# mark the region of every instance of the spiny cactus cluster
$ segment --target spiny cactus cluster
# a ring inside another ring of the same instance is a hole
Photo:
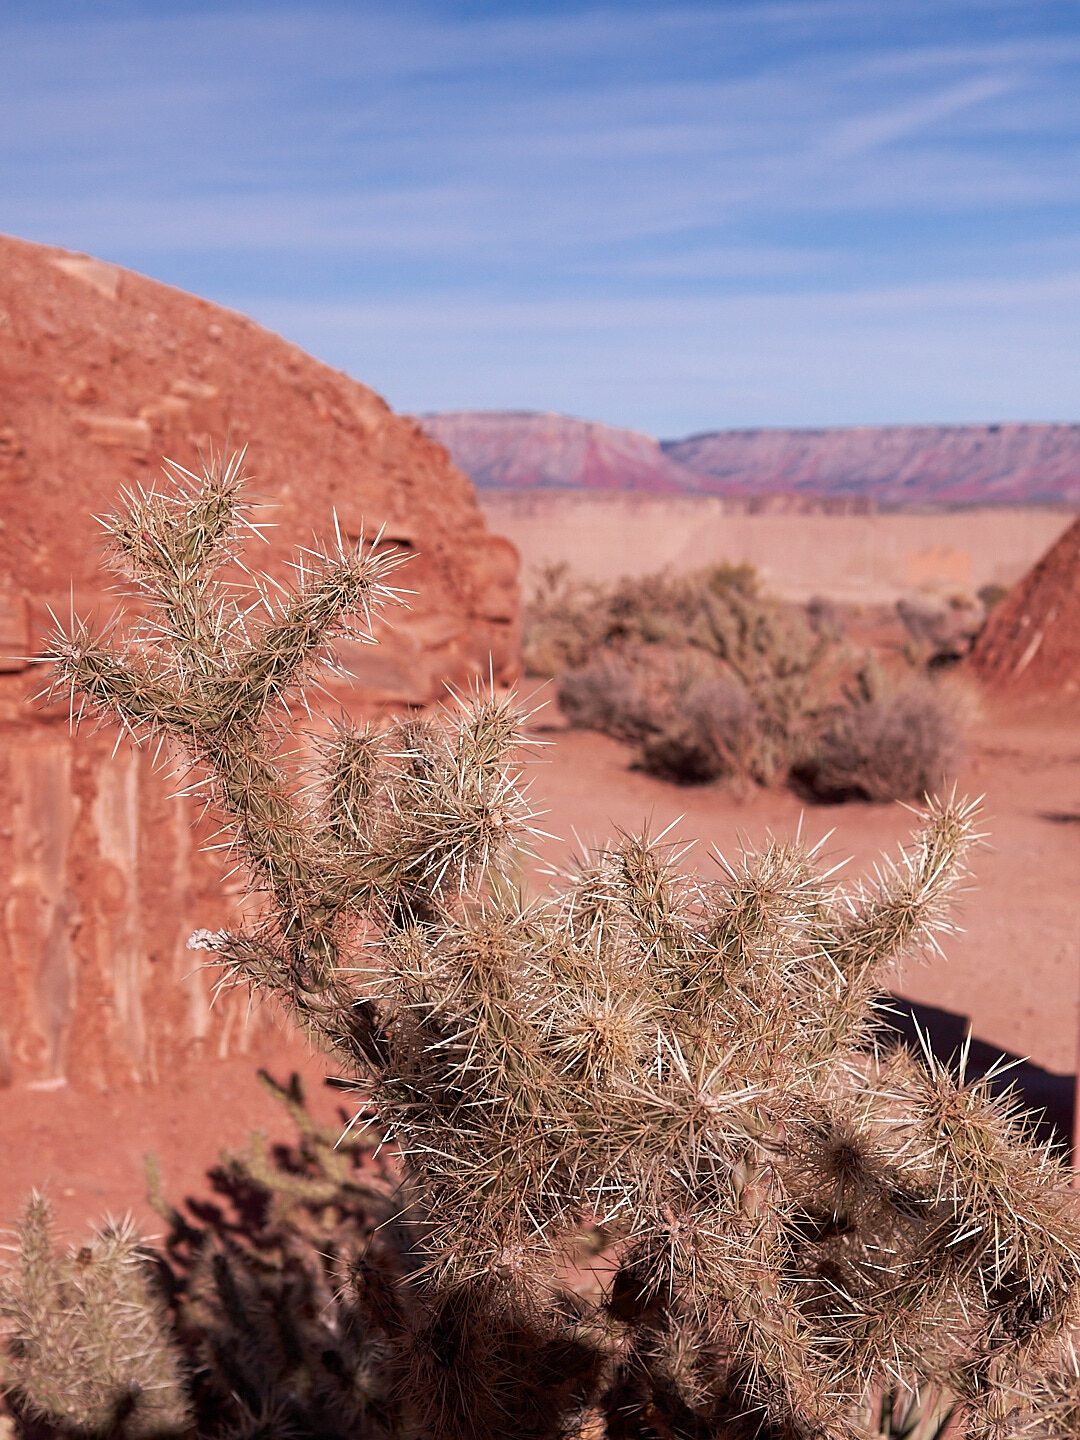
[[[109,527],[118,566],[137,586],[147,608],[131,630],[99,637],[80,625],[54,643],[55,689],[146,740],[169,743],[200,774],[265,905],[259,923],[203,939],[231,979],[279,996],[354,1081],[403,1160],[398,1212],[409,1255],[393,1284],[354,1263],[353,1292],[381,1346],[396,1405],[367,1418],[368,1434],[459,1440],[501,1437],[694,1437],[855,1440],[880,1392],[938,1388],[958,1399],[969,1435],[1010,1434],[1074,1316],[1080,1260],[1080,1221],[1058,1157],[1032,1146],[1025,1125],[983,1087],[960,1084],[930,1058],[875,1051],[873,1008],[904,951],[936,942],[977,832],[974,807],[953,799],[928,804],[913,843],[863,884],[843,887],[802,844],[775,843],[703,879],[664,838],[628,836],[584,859],[543,898],[527,903],[514,886],[516,848],[532,822],[513,759],[524,725],[509,703],[480,696],[454,713],[379,729],[337,724],[306,769],[289,745],[291,710],[332,639],[389,599],[390,563],[373,546],[335,547],[303,559],[295,592],[275,601],[263,585],[246,598],[223,582],[244,518],[239,464],[217,462],[168,493],[134,495]]]
[[[386,1150],[374,1157],[380,1136],[369,1127],[354,1126],[343,1140],[340,1128],[313,1121],[297,1076],[283,1087],[262,1071],[259,1079],[285,1107],[298,1128],[296,1144],[272,1146],[256,1131],[245,1154],[225,1154],[209,1175],[215,1195],[189,1199],[183,1212],[164,1199],[157,1161],[147,1157],[149,1201],[168,1226],[156,1247],[138,1241],[130,1221],[104,1228],[85,1245],[57,1253],[46,1203],[36,1194],[28,1203],[18,1234],[17,1260],[0,1283],[0,1307],[12,1334],[4,1380],[24,1440],[152,1440],[280,1440],[344,1440],[385,1431],[395,1405],[384,1337],[367,1307],[356,1304],[358,1276],[402,1275],[405,1249],[394,1220],[396,1180]]]
[[[179,1356],[170,1335],[166,1308],[151,1282],[146,1257],[130,1219],[105,1225],[86,1244],[59,1255],[54,1244],[51,1210],[43,1195],[34,1194],[26,1206],[17,1235],[18,1266],[0,1282],[0,1311],[12,1335],[4,1376],[24,1419],[66,1423],[91,1434],[143,1437],[187,1430],[190,1412]]]
[[[262,1083],[285,1104],[299,1131],[295,1146],[271,1145],[257,1132],[246,1154],[225,1155],[211,1176],[217,1200],[189,1200],[185,1214],[164,1200],[156,1170],[151,1175],[151,1201],[168,1225],[158,1271],[173,1317],[173,1340],[184,1358],[198,1434],[208,1440],[287,1436],[295,1440],[345,1440],[394,1430],[399,1415],[384,1329],[374,1322],[371,1304],[357,1304],[357,1287],[390,1292],[402,1273],[403,1244],[396,1224],[396,1179],[388,1164],[389,1151],[373,1158],[379,1135],[356,1125],[343,1141],[340,1127],[319,1126],[308,1113],[297,1076],[283,1087],[261,1072]]]

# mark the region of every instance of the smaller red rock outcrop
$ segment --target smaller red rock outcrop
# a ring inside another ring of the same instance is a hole
[[[1080,692],[1080,520],[1075,521],[1016,587],[994,607],[973,649],[968,664],[979,678],[996,688],[1020,695],[1065,695]]]

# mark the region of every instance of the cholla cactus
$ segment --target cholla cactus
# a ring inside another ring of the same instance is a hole
[[[586,859],[544,899],[525,904],[512,885],[514,853],[531,820],[513,765],[522,723],[509,704],[479,697],[459,714],[380,730],[337,727],[309,780],[287,751],[288,707],[330,639],[389,599],[389,564],[372,548],[335,548],[304,560],[295,595],[241,604],[219,579],[243,518],[238,465],[220,463],[171,494],[137,495],[109,526],[117,559],[152,607],[130,635],[95,636],[81,626],[55,644],[56,688],[147,739],[166,739],[200,772],[266,905],[259,925],[206,939],[231,979],[277,994],[353,1076],[405,1161],[402,1209],[412,1234],[408,1294],[375,1305],[408,1434],[450,1440],[515,1435],[857,1437],[875,1392],[940,1386],[959,1399],[971,1433],[984,1434],[1022,1404],[1033,1372],[1072,1319],[1079,1267],[1080,1229],[1063,1168],[984,1087],[957,1084],[943,1067],[873,1050],[873,1008],[904,951],[936,942],[977,830],[973,806],[953,800],[927,806],[913,844],[862,886],[842,889],[802,845],[778,843],[725,868],[716,881],[685,874],[671,846],[630,836]]]
[[[190,1417],[177,1353],[171,1342],[165,1311],[149,1282],[149,1262],[130,1221],[105,1226],[86,1244],[59,1256],[54,1249],[50,1208],[44,1198],[35,1194],[26,1206],[18,1234],[19,1266],[5,1277],[0,1292],[0,1313],[8,1320],[10,1335],[5,1381],[20,1415],[64,1421],[86,1435],[148,1437],[185,1430]]]
[[[388,1150],[372,1155],[380,1136],[369,1127],[353,1126],[343,1139],[340,1126],[321,1126],[308,1114],[298,1076],[282,1087],[261,1071],[261,1083],[286,1106],[299,1131],[296,1145],[270,1145],[256,1132],[246,1153],[224,1156],[211,1174],[216,1202],[189,1200],[185,1214],[163,1200],[156,1161],[149,1164],[150,1200],[167,1224],[159,1272],[175,1315],[174,1338],[185,1360],[198,1436],[211,1440],[350,1440],[399,1433],[400,1403],[394,1398],[394,1367],[387,1364],[388,1340],[375,1312],[374,1294],[392,1295],[401,1271],[402,1244],[395,1224],[396,1184]]]

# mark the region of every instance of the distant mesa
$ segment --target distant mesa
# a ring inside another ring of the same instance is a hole
[[[471,411],[420,416],[420,424],[428,434],[446,446],[454,460],[480,488],[637,490],[658,493],[685,493],[702,489],[698,476],[677,459],[666,454],[658,441],[637,432],[549,413]]]
[[[684,439],[658,441],[637,432],[553,414],[472,411],[424,415],[419,421],[428,434],[445,445],[456,463],[483,489],[574,489],[715,495],[737,499],[752,507],[768,507],[769,497],[788,497],[811,508],[880,509],[1036,504],[1080,505],[1080,424],[1013,424],[733,430],[702,433]]]

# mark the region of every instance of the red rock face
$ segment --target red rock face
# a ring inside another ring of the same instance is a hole
[[[412,608],[390,615],[379,646],[350,646],[344,658],[358,680],[341,699],[363,712],[426,704],[480,676],[506,683],[518,673],[518,557],[512,545],[488,532],[468,480],[412,421],[394,415],[378,396],[238,315],[96,260],[0,237],[0,713],[1,899],[6,911],[0,946],[0,1078],[51,1084],[69,1076],[106,1085],[114,1077],[154,1078],[191,1054],[242,1049],[267,1018],[248,1019],[246,997],[209,1009],[209,978],[183,943],[193,927],[218,928],[235,912],[240,884],[221,880],[223,863],[201,852],[191,831],[192,803],[169,797],[174,784],[123,743],[113,758],[113,735],[70,737],[67,712],[44,712],[27,698],[42,679],[26,665],[55,614],[111,612],[117,602],[101,560],[101,529],[92,517],[113,509],[124,486],[154,484],[163,456],[191,466],[211,442],[245,446],[271,542],[248,559],[285,582],[294,547],[333,533],[334,515],[350,537],[383,529],[383,543],[411,557],[400,575]]]
[[[714,432],[662,443],[634,432],[560,416],[487,412],[460,412],[422,417],[424,428],[448,447],[454,459],[478,486],[492,488],[574,487],[713,494],[739,498],[756,507],[775,504],[765,497],[787,497],[787,501],[841,500],[890,508],[966,504],[1080,503],[1080,425],[901,426],[811,430],[770,429]]]
[[[1071,526],[1021,582],[993,609],[967,662],[980,679],[998,689],[1018,695],[1075,695],[1080,689],[1080,519]]]

